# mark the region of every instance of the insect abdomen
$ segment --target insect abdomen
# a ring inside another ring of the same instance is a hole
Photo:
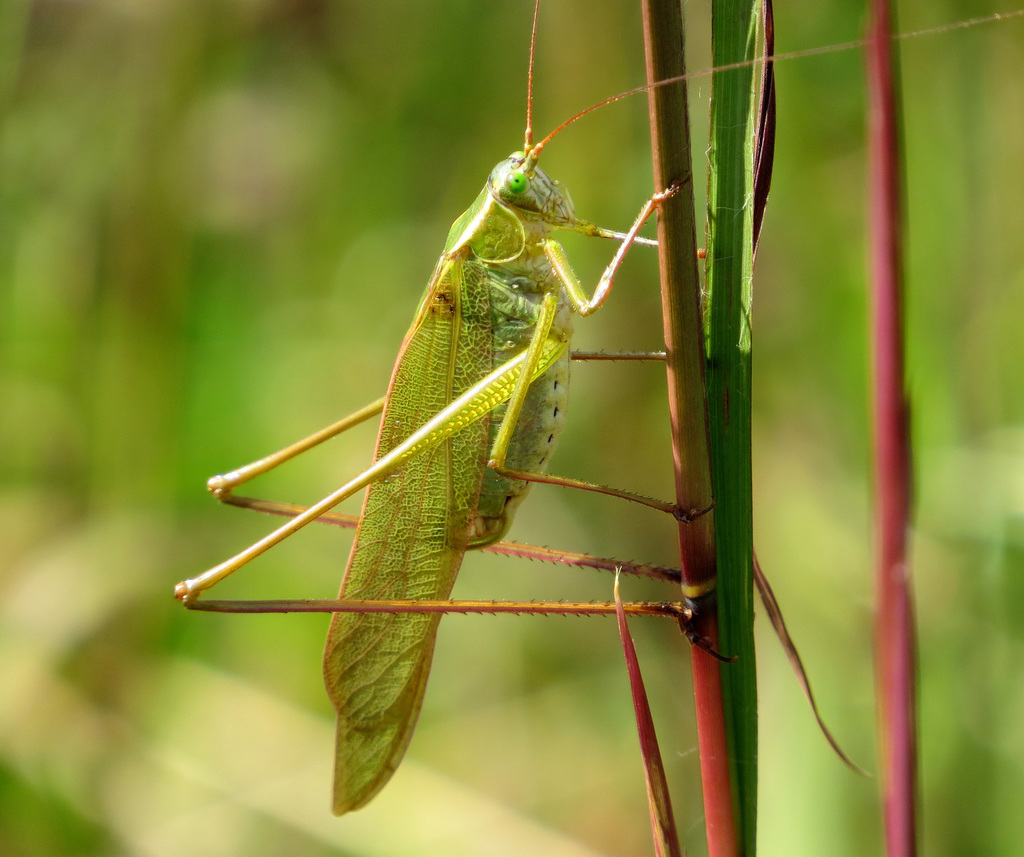
[[[569,377],[569,356],[568,351],[531,385],[518,418],[505,460],[506,469],[544,473],[564,425],[568,399]],[[552,287],[553,280],[548,269],[536,267],[515,273],[502,272],[495,275],[491,291],[492,317],[494,322],[495,366],[525,350],[534,334],[539,304],[547,287]],[[528,492],[531,483],[502,476],[486,468],[470,547],[483,547],[501,539],[510,526],[516,510]],[[562,293],[551,335],[570,338],[572,330],[571,310],[567,296]],[[489,441],[492,448],[506,411],[508,405],[501,405],[491,413]]]

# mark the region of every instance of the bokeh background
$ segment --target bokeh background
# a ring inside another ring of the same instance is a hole
[[[646,804],[627,682],[613,622],[554,618],[454,617],[445,619],[420,727],[403,768],[369,808],[339,821],[327,809],[333,719],[320,681],[324,616],[222,616],[184,612],[171,597],[172,584],[228,556],[270,529],[274,520],[217,505],[204,491],[204,479],[273,450],[377,397],[451,222],[474,198],[493,163],[521,145],[531,3],[266,0],[3,0],[0,9],[0,847],[2,855],[629,855],[650,852]],[[1017,855],[1024,832],[1024,642],[1018,617],[1024,608],[1024,241],[1024,24],[1017,20],[903,42],[909,211],[908,344],[917,479],[914,563],[920,618],[922,797],[926,854]],[[860,52],[850,50],[779,63],[778,156],[755,286],[754,476],[757,545],[834,731],[855,759],[874,768],[863,192],[863,78]],[[769,628],[760,628],[762,854],[880,854],[876,781],[852,776],[826,749]],[[556,472],[670,496],[671,482],[663,381],[657,366],[578,366],[568,429],[554,463]],[[632,3],[544,0],[538,32],[536,123],[542,133],[587,104],[643,82],[639,13]],[[571,187],[581,216],[611,227],[626,227],[651,189],[643,99],[632,99],[582,120],[547,149],[544,167]],[[515,538],[609,556],[671,562],[674,525],[623,503],[541,486],[522,509]],[[687,650],[672,627],[649,620],[634,624],[688,854],[704,854]],[[219,588],[223,597],[330,597],[336,592],[351,536],[312,527]],[[475,554],[465,560],[458,597],[607,599],[611,581],[595,573]],[[579,348],[659,347],[654,254],[635,251],[605,311],[577,326]],[[262,480],[260,496],[310,503],[369,462],[374,430],[366,426]],[[859,37],[862,4],[833,0],[776,9],[779,52],[827,46]],[[902,3],[904,32],[1012,8],[1003,0]],[[582,277],[593,283],[613,248],[583,239],[566,241]],[[690,68],[707,68],[708,6],[690,2]],[[691,81],[697,156],[706,148],[708,78]],[[630,582],[627,597],[672,597],[666,590]]]

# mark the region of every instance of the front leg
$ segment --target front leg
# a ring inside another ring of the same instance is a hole
[[[677,182],[665,190],[656,193],[646,202],[599,281],[592,298],[588,298],[578,278],[572,270],[564,250],[558,242],[549,239],[545,244],[545,252],[577,311],[582,316],[588,316],[602,306],[609,294],[616,274],[629,248],[636,242],[639,231],[662,202],[677,193],[681,187]]]

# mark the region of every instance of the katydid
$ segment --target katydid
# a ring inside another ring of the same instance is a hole
[[[401,351],[390,384],[378,442],[377,460],[399,447],[411,427],[423,423],[485,377],[495,405],[447,440],[404,460],[400,468],[369,486],[341,594],[344,599],[447,598],[466,549],[486,546],[504,535],[529,483],[521,477],[544,470],[562,428],[567,401],[571,308],[585,316],[601,306],[611,282],[610,270],[592,300],[586,297],[568,266],[563,250],[548,234],[553,227],[573,228],[577,222],[568,196],[532,162],[529,146],[495,166],[480,197],[454,225]],[[334,811],[339,814],[364,805],[389,778],[409,742],[425,688],[439,616],[357,615],[338,613],[332,619],[324,660],[325,679],[338,715]],[[478,416],[469,409],[448,419],[449,424]]]
[[[399,353],[383,405],[374,463],[367,470],[239,555],[176,587],[176,596],[187,604],[224,577],[362,488],[368,488],[339,598],[376,601],[447,599],[466,550],[488,546],[503,537],[532,480],[574,485],[639,500],[660,510],[675,511],[671,504],[543,474],[562,428],[566,412],[572,312],[587,316],[603,305],[624,254],[659,203],[676,191],[674,187],[651,196],[627,234],[612,232],[578,219],[568,193],[536,165],[549,138],[534,144],[531,121],[533,39],[525,147],[496,164],[476,201],[455,221]],[[440,614],[338,613],[332,617],[324,658],[325,684],[338,715],[333,809],[338,815],[365,805],[389,779],[409,745],[426,686]],[[621,244],[590,298],[572,271],[564,249],[550,234],[555,228],[619,239]],[[211,481],[211,488],[221,495],[274,464],[262,462]],[[362,419],[382,406],[377,402],[352,419]]]

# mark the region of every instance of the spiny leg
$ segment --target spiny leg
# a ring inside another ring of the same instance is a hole
[[[422,600],[399,600],[293,599],[245,601],[204,599],[184,604],[190,609],[207,612],[260,614],[269,613],[347,613],[378,614],[382,613],[441,614],[453,613],[464,614],[563,615],[570,616],[615,615],[616,605],[612,602],[520,601],[490,601],[458,600],[444,601]],[[659,616],[671,618],[688,624],[694,615],[688,606],[679,602],[625,602],[625,612],[635,615]]]
[[[385,404],[385,397],[377,400],[330,425],[265,457],[224,474],[213,476],[207,482],[208,489],[221,501],[231,503],[231,492],[238,486],[277,467],[281,464],[312,448],[381,413]],[[234,505],[245,505],[240,502]]]
[[[581,316],[590,315],[603,305],[609,294],[616,274],[632,244],[636,242],[639,231],[656,210],[659,204],[677,193],[682,186],[677,183],[662,191],[653,195],[644,205],[629,231],[625,235],[620,246],[602,275],[592,297],[588,298],[579,280],[572,270],[563,248],[555,240],[549,240],[545,246],[545,251],[576,309]]]
[[[590,555],[508,541],[503,541],[479,548],[483,551],[545,562],[612,572],[618,569],[626,574],[677,583],[681,580],[680,570],[667,567],[612,558],[596,557]],[[294,517],[304,513],[308,508],[296,504],[230,495],[223,502],[242,508],[283,517]],[[317,517],[316,522],[347,528],[355,528],[359,520],[358,516],[327,512]]]

